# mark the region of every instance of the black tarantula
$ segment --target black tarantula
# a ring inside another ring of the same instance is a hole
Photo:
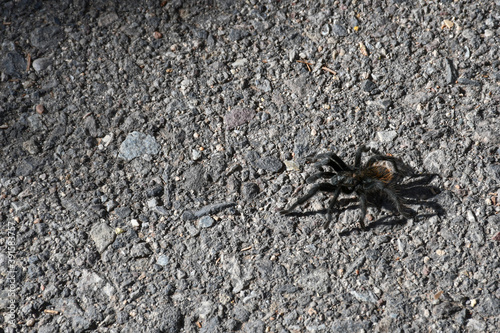
[[[348,194],[355,193],[359,199],[359,206],[361,210],[359,221],[361,228],[365,231],[365,226],[364,221],[367,209],[367,199],[379,199],[371,196],[383,194],[393,203],[400,214],[406,218],[413,218],[413,212],[403,204],[394,186],[397,181],[397,174],[393,173],[390,169],[378,162],[387,162],[391,163],[393,168],[396,173],[400,173],[400,167],[403,167],[402,162],[395,158],[390,156],[377,155],[371,156],[365,164],[361,166],[361,158],[363,153],[371,150],[363,145],[356,151],[354,167],[347,166],[336,154],[331,152],[317,155],[308,161],[317,161],[314,165],[319,171],[306,179],[306,182],[310,184],[321,178],[327,178],[329,182],[322,182],[315,185],[310,189],[308,193],[301,197],[287,209],[280,211],[281,214],[290,214],[294,208],[304,203],[320,191],[329,192],[334,193],[327,210],[327,221],[324,227],[328,227],[331,222],[332,216],[332,211],[341,193]],[[336,172],[326,171],[322,170],[324,166],[328,166]]]

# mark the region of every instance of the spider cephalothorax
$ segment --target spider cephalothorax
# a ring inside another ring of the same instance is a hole
[[[290,214],[294,208],[304,203],[320,191],[329,192],[334,193],[327,210],[327,227],[332,220],[332,211],[341,193],[348,194],[354,193],[358,196],[361,213],[359,220],[360,225],[363,230],[365,229],[364,220],[367,209],[367,200],[379,199],[375,196],[385,195],[390,200],[401,215],[407,218],[413,217],[411,211],[403,205],[402,200],[398,195],[394,186],[402,166],[402,162],[391,156],[375,155],[371,156],[365,164],[361,165],[361,157],[363,152],[369,151],[369,148],[362,146],[356,151],[354,167],[347,166],[335,153],[325,153],[317,155],[309,161],[317,161],[314,165],[319,171],[306,179],[306,183],[312,183],[321,178],[325,178],[329,181],[320,183],[313,186],[304,196],[300,198],[287,209],[281,211],[281,214]],[[333,169],[333,171],[325,171],[324,166]],[[383,163],[392,165],[391,169]]]

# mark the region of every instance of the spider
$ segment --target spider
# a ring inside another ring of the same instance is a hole
[[[347,166],[334,152],[318,154],[312,158],[308,158],[308,162],[317,161],[314,165],[319,171],[306,179],[306,183],[310,184],[321,178],[326,178],[329,182],[322,182],[315,185],[304,196],[300,198],[287,209],[280,211],[282,215],[290,214],[294,208],[304,203],[320,191],[334,193],[327,210],[327,221],[324,228],[328,228],[332,219],[332,211],[341,193],[348,194],[355,193],[359,199],[359,206],[361,210],[359,221],[362,230],[365,230],[364,220],[367,212],[367,201],[369,197],[371,200],[379,199],[376,195],[382,194],[389,198],[401,215],[406,218],[410,218],[414,216],[413,211],[403,205],[402,200],[398,194],[394,186],[397,181],[397,174],[404,165],[397,159],[391,156],[375,155],[371,156],[363,166],[361,163],[361,158],[363,153],[371,150],[363,145],[356,151],[355,158],[354,167]],[[394,173],[382,163],[390,163],[396,173]],[[326,166],[332,168],[334,172],[322,170]]]

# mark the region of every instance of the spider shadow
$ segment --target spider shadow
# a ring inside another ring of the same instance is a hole
[[[405,203],[412,205],[420,205],[429,208],[435,212],[432,214],[423,214],[419,217],[427,217],[436,215],[439,216],[444,216],[446,213],[442,206],[436,202],[431,200],[432,198],[441,193],[441,189],[439,187],[429,184],[434,178],[440,176],[437,174],[422,174],[418,175],[414,175],[412,181],[400,184],[398,190],[400,195],[406,199]]]
[[[403,225],[407,223],[407,220],[403,218],[394,219],[395,215],[388,215],[390,216],[385,216],[373,222],[368,223],[365,228],[365,231],[376,228],[382,226],[388,226]],[[318,215],[326,215],[328,210],[324,209],[320,210],[309,211],[303,212],[292,212],[286,215],[288,216],[303,217]],[[359,205],[356,204],[352,204],[346,207],[341,206],[334,215],[338,217],[339,213],[349,210],[355,210],[359,209]],[[339,236],[347,236],[354,232],[360,232],[364,231],[358,226],[339,232]],[[330,232],[334,229],[332,227],[336,222],[333,220],[329,222],[325,220],[323,225],[328,225],[323,229]],[[343,203],[348,202],[352,203],[358,201],[354,198],[346,198],[339,200],[339,203]]]
[[[396,189],[398,193],[404,200],[404,204],[423,206],[432,211],[431,213],[418,214],[412,208],[406,207],[414,215],[413,220],[418,221],[433,216],[444,216],[445,212],[441,205],[431,199],[441,192],[439,188],[430,184],[434,177],[439,176],[436,174],[419,174],[417,175],[410,175],[410,181],[399,184]],[[404,225],[409,221],[405,218],[397,217],[396,215],[387,215],[367,224],[365,230],[375,229],[384,226],[388,226]],[[369,207],[374,207],[379,212],[383,209],[390,212],[397,212],[396,208],[392,202],[383,196],[371,197],[367,203]],[[343,211],[359,209],[359,201],[355,198],[340,198],[337,203],[337,207],[335,215],[338,216]],[[325,208],[320,210],[301,212],[292,212],[287,215],[291,216],[304,217],[320,214],[326,215],[327,211]],[[340,236],[347,236],[356,231],[362,231],[361,227],[354,227],[350,229],[339,233]],[[331,226],[336,222],[325,222],[327,226],[326,230],[332,230]]]
[[[406,208],[415,216],[412,219],[416,222],[432,216],[444,216],[446,213],[442,206],[436,202],[430,200],[441,192],[441,188],[430,184],[434,177],[438,177],[438,174],[412,174],[408,176],[410,180],[397,185],[396,190],[398,194],[404,201],[404,205],[414,205],[423,207],[432,212],[428,213],[419,214],[409,207]],[[366,230],[377,228],[381,226],[389,226],[404,225],[408,222],[408,218],[400,217],[395,218],[395,215],[387,215],[370,223],[366,226]],[[377,197],[367,204],[372,207],[374,207],[380,212],[382,208],[391,212],[398,212],[393,203],[382,197]],[[362,230],[358,227],[350,230],[339,233],[339,235],[348,235],[353,231],[360,231]],[[359,208],[358,204],[351,209]],[[351,201],[356,201],[356,199],[351,199]],[[350,207],[345,208],[350,210]]]
[[[380,218],[375,221],[370,223],[365,227],[365,231],[382,227],[386,227],[403,226],[409,221],[405,218],[397,218],[395,219],[393,215],[385,216]],[[348,236],[354,232],[362,232],[363,230],[359,227],[355,227],[348,230],[343,231],[339,232],[339,236]]]

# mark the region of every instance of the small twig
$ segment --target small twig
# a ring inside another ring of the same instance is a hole
[[[334,75],[337,75],[337,73],[331,69],[327,68],[329,67],[323,66],[322,69],[329,72]]]
[[[26,71],[27,73],[30,69],[31,65],[31,55],[32,54],[28,53],[27,58],[27,66]]]
[[[46,308],[43,312],[47,314],[51,314],[55,315],[59,314],[59,311],[47,309]]]
[[[297,187],[294,191],[291,196],[294,197],[297,195],[304,186],[305,185],[301,185]]]
[[[305,60],[298,60],[295,62],[306,64],[307,67],[309,72],[311,72],[311,67],[309,67],[313,65],[312,64]]]
[[[247,251],[252,249],[252,246],[248,246],[248,247],[241,249],[240,252],[242,252]]]

